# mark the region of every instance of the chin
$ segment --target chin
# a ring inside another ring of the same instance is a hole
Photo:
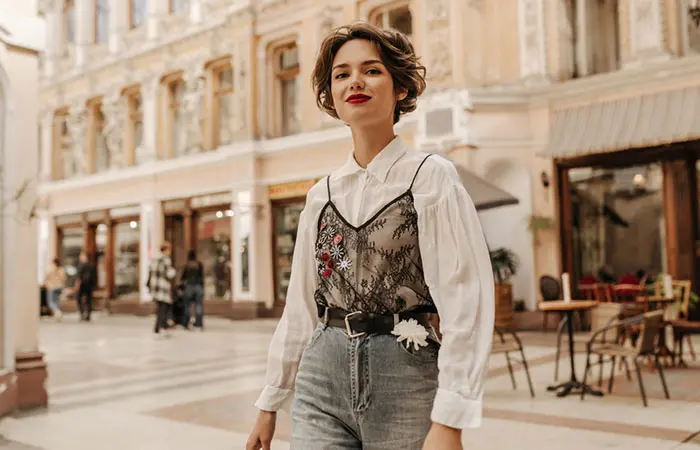
[[[381,122],[381,118],[375,113],[368,111],[355,111],[352,113],[340,118],[351,127],[364,127],[374,125]]]

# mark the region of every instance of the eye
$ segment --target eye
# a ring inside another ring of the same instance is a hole
[[[334,79],[340,79],[348,76],[347,75],[347,74],[343,72],[339,73],[337,73],[334,77]]]
[[[380,70],[376,68],[371,68],[366,72],[369,74],[376,75],[381,74],[381,70]]]

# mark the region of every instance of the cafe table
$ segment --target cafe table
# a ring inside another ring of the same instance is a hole
[[[575,370],[575,360],[573,332],[573,315],[574,311],[581,311],[593,309],[598,306],[598,302],[593,300],[555,300],[538,303],[538,309],[547,312],[564,312],[567,316],[567,326],[569,347],[571,375],[570,380],[562,384],[549,386],[547,391],[559,391],[556,396],[561,397],[584,390],[587,395],[602,396],[602,392],[594,389],[589,386],[578,381]]]

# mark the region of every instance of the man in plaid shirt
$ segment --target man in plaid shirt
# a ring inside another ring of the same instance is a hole
[[[161,256],[150,263],[147,286],[151,295],[157,306],[156,321],[154,331],[158,335],[161,327],[166,330],[166,335],[169,336],[167,329],[167,321],[169,308],[172,303],[172,282],[176,274],[176,269],[173,267],[171,259],[171,243],[165,242],[160,246]]]

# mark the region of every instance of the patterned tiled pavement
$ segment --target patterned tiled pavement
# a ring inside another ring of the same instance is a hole
[[[97,317],[93,323],[78,323],[76,316],[67,316],[62,323],[42,321],[41,340],[49,367],[48,385],[51,404],[48,409],[4,419],[0,424],[0,449],[25,450],[139,450],[242,449],[257,412],[252,404],[263,382],[266,350],[276,322],[270,320],[239,322],[210,319],[204,333],[177,331],[170,340],[155,339],[150,332],[151,319],[132,317]],[[686,356],[689,368],[666,369],[672,400],[664,399],[657,373],[644,366],[643,378],[649,395],[649,408],[643,408],[636,380],[628,381],[623,373],[616,374],[613,395],[581,401],[577,396],[560,399],[545,390],[553,378],[554,350],[552,334],[522,333],[536,391],[536,399],[530,399],[522,370],[515,373],[519,389],[513,390],[504,357],[493,356],[486,386],[484,423],[481,429],[464,431],[465,449],[476,450],[521,448],[568,449],[700,450],[700,362]],[[274,450],[288,450],[290,419],[281,413]],[[568,373],[568,360],[562,357],[562,377]],[[581,356],[576,359],[578,372],[582,372],[583,363]],[[695,341],[695,348],[700,350],[700,341]]]

